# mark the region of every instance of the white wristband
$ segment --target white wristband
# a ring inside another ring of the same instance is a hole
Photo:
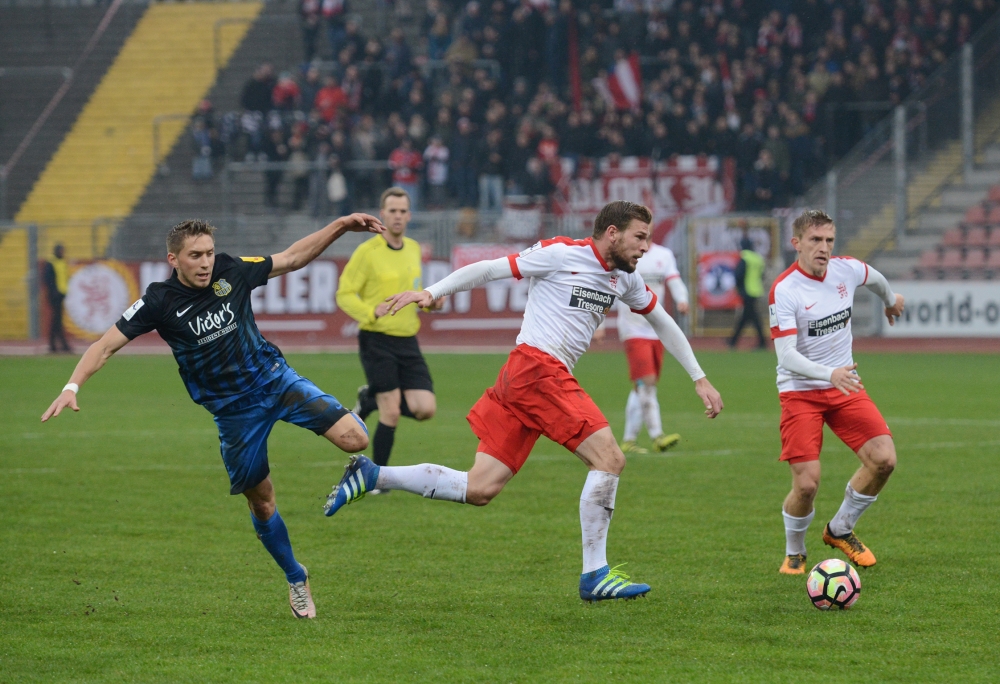
[[[66,384],[62,391],[70,390],[75,394],[77,394],[79,390],[79,386],[75,383],[70,383]]]

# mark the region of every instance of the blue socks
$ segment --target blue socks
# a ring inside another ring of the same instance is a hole
[[[274,513],[268,520],[263,522],[259,520],[251,513],[251,519],[258,537],[277,563],[285,573],[288,583],[294,583],[306,580],[306,575],[300,564],[295,560],[286,527],[276,508]]]

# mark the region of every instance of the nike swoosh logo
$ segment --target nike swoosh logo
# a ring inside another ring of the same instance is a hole
[[[814,302],[813,304],[805,307],[806,310],[808,310],[815,306],[818,302]]]
[[[193,307],[193,305],[192,305],[181,311],[176,312],[176,316],[179,317],[183,316],[183,315]]]

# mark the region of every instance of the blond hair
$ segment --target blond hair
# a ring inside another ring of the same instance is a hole
[[[834,221],[826,212],[816,209],[804,211],[793,223],[793,237],[800,239],[809,228],[826,225],[833,225]]]

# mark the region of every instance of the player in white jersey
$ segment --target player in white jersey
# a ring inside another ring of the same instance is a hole
[[[621,448],[624,453],[646,453],[646,449],[639,446],[636,441],[640,430],[644,424],[656,450],[662,452],[676,445],[680,440],[680,434],[663,434],[657,392],[657,385],[662,367],[664,349],[655,331],[642,315],[634,314],[620,299],[617,305],[619,338],[624,343],[633,389],[627,398],[624,433]],[[636,271],[661,303],[668,287],[679,313],[686,314],[688,310],[688,291],[681,278],[673,252],[664,246],[652,244],[648,252],[639,260]]]
[[[326,511],[328,516],[372,489],[399,489],[432,498],[483,506],[496,496],[523,465],[538,437],[543,434],[576,454],[590,469],[579,501],[583,543],[583,568],[579,588],[581,598],[588,601],[631,598],[648,593],[649,585],[630,582],[627,575],[608,565],[606,554],[607,533],[625,460],[603,415],[570,372],[587,348],[594,332],[619,297],[633,310],[646,316],[668,350],[688,372],[710,419],[724,408],[720,396],[706,378],[681,330],[663,309],[635,271],[637,261],[648,250],[651,216],[647,207],[619,200],[606,205],[595,220],[593,237],[582,241],[563,238],[544,240],[517,255],[468,265],[422,292],[403,292],[389,299],[393,313],[408,304],[429,301],[503,278],[530,278],[528,300],[516,348],[511,353],[494,386],[488,389],[466,416],[480,441],[472,470],[461,472],[433,464],[381,468],[364,457],[353,458],[344,476],[327,499]]]
[[[841,508],[824,528],[823,542],[844,552],[853,563],[866,568],[877,563],[874,555],[853,533],[859,517],[875,500],[896,466],[896,453],[890,429],[863,387],[852,356],[851,317],[856,287],[865,286],[882,298],[890,326],[903,311],[904,297],[893,293],[886,279],[871,266],[852,258],[832,257],[836,229],[831,218],[822,211],[809,210],[794,221],[792,243],[798,253],[798,260],[775,280],[769,295],[770,327],[778,357],[777,382],[781,407],[781,460],[789,462],[793,486],[782,507],[786,534],[786,557],[779,571],[785,574],[804,574],[806,566],[805,534],[815,514],[813,503],[820,481],[820,457],[824,423],[856,453],[862,464],[848,483]]]

